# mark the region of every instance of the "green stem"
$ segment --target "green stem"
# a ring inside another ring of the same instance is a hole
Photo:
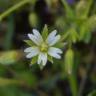
[[[7,11],[3,12],[0,16],[0,21],[4,18],[6,17],[11,13],[19,8],[27,3],[31,2],[29,1],[31,0],[22,0],[22,1],[8,9]]]
[[[70,88],[72,93],[72,96],[77,96],[78,89],[77,88],[77,83],[76,76],[74,74],[70,74],[72,75],[69,75],[68,79],[69,79]]]

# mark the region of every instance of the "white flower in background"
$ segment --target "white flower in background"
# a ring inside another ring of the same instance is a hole
[[[26,58],[32,58],[36,56],[37,56],[37,62],[38,64],[42,64],[44,67],[46,65],[48,57],[50,56],[51,57],[55,57],[53,58],[60,59],[61,58],[60,54],[62,53],[62,50],[58,48],[54,47],[53,47],[60,39],[60,35],[56,35],[57,31],[55,30],[50,33],[44,41],[44,39],[41,35],[38,30],[34,29],[33,30],[33,34],[28,34],[29,39],[34,43],[34,46],[32,46],[28,48],[27,48],[23,51],[27,53]]]

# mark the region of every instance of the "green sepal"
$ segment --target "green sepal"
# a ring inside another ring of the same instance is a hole
[[[48,54],[48,60],[52,63],[53,63],[53,59],[51,55],[50,57]]]
[[[31,63],[31,64],[35,64],[37,61],[38,57],[36,56],[32,58]]]
[[[30,46],[33,46],[35,44],[30,40],[24,40],[24,42]]]
[[[46,24],[45,25],[42,32],[42,36],[45,41],[48,36],[48,28]]]

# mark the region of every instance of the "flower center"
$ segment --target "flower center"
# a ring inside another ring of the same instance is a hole
[[[42,52],[46,52],[48,49],[48,45],[46,43],[42,43],[41,47],[40,45],[40,49]]]

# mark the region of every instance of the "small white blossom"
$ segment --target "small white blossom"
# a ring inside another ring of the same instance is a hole
[[[48,56],[48,55],[57,59],[60,59],[61,58],[60,54],[62,53],[62,50],[58,48],[52,46],[55,45],[60,39],[60,35],[56,35],[57,31],[57,30],[52,31],[48,36],[46,39],[47,40],[44,40],[40,33],[37,31],[39,30],[33,29],[33,34],[28,34],[29,39],[32,40],[32,41],[34,44],[35,45],[28,48],[27,48],[23,51],[29,54],[26,55],[26,58],[31,58],[35,56],[38,56],[37,63],[40,64],[42,63],[43,66],[45,66],[47,62]]]

